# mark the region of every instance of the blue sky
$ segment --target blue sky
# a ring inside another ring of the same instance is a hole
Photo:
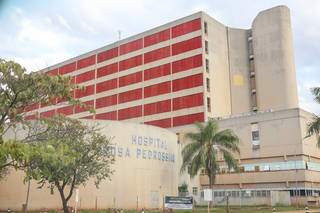
[[[249,28],[253,19],[259,11],[281,4],[287,5],[291,10],[296,65],[300,107],[311,112],[320,113],[320,106],[315,103],[310,93],[310,87],[320,86],[320,7],[320,0],[236,0],[133,0],[71,0],[67,1],[59,0],[52,1],[46,0],[0,0],[0,24],[1,28],[0,39],[0,57],[17,61],[30,70],[38,70],[113,42],[118,39],[118,31],[121,30],[122,38],[124,38],[198,11],[202,10],[223,23],[232,27]]]

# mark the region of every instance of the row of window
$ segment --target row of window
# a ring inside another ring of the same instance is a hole
[[[254,197],[270,197],[271,191],[273,190],[228,190],[226,191],[213,191],[213,196],[216,197],[225,197],[227,196],[236,198],[239,197],[245,198]],[[309,196],[319,196],[320,190],[304,189],[291,189],[289,190],[282,190],[285,191],[289,191],[291,197],[298,196],[302,197]],[[197,187],[193,187],[193,195],[197,197],[198,192],[198,188]],[[205,197],[204,196],[204,192],[202,190],[201,192],[201,198]]]
[[[293,170],[300,169],[304,169],[316,171],[320,171],[320,163],[310,162],[306,162],[302,160],[300,161],[296,161],[276,162],[268,163],[248,164],[244,164],[240,166],[239,167],[239,172],[251,172],[270,171]],[[220,173],[222,174],[230,172],[236,172],[233,170],[228,170],[227,166],[220,166]],[[205,170],[201,170],[201,174],[205,174]]]
[[[211,112],[211,98],[209,97],[207,97],[207,112]],[[210,92],[211,88],[210,87],[210,78],[206,78],[206,88],[207,92]],[[208,74],[209,72],[209,59],[206,58],[205,61],[205,69]],[[209,54],[209,43],[206,39],[205,41],[205,53],[208,54]],[[208,26],[207,22],[204,22],[204,32],[207,36],[208,32]]]

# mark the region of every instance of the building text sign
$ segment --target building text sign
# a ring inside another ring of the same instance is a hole
[[[145,136],[139,135],[132,135],[129,144],[124,143],[118,144],[114,144],[111,148],[111,152],[115,157],[126,158],[133,158],[145,160],[154,160],[175,163],[175,154],[170,152],[168,149],[168,142],[164,139]]]
[[[193,207],[193,197],[185,197],[169,196],[165,196],[165,208],[174,209],[192,209]]]

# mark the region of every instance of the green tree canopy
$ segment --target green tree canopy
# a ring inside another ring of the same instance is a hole
[[[181,169],[181,173],[187,169],[191,177],[193,177],[198,174],[201,169],[204,169],[209,179],[210,188],[212,188],[215,181],[215,177],[218,171],[219,171],[218,154],[220,154],[229,168],[230,169],[238,169],[237,161],[233,154],[240,153],[239,148],[239,138],[235,135],[233,131],[229,129],[218,131],[218,126],[217,121],[213,120],[209,120],[206,124],[199,123],[195,124],[198,132],[191,132],[186,134],[186,138],[190,139],[191,142],[185,145],[182,151],[182,155],[183,161]]]
[[[27,73],[26,69],[13,61],[7,61],[3,59],[0,59],[0,177],[9,166],[13,166],[18,167],[20,162],[27,160],[28,149],[27,145],[19,144],[15,141],[4,141],[3,137],[7,130],[15,125],[25,123],[24,118],[24,112],[27,107],[35,103],[47,103],[54,98],[63,98],[71,102],[77,103],[73,99],[70,93],[75,87],[70,81],[69,77],[56,76],[52,77],[42,73],[38,72]]]
[[[317,115],[313,115],[312,121],[308,124],[307,135],[306,137],[309,137],[313,135],[316,135],[317,139],[317,144],[319,148],[320,146],[320,135],[319,137],[320,129],[320,117]],[[320,87],[314,87],[316,88],[312,88],[311,91],[314,96],[315,101],[320,104]]]
[[[110,178],[113,171],[111,167],[114,162],[114,158],[110,149],[110,140],[112,139],[101,134],[96,126],[90,126],[84,125],[81,121],[61,116],[56,116],[52,118],[44,120],[36,127],[32,137],[27,138],[27,142],[32,144],[35,149],[32,153],[30,166],[26,168],[27,178],[37,180],[40,187],[47,186],[52,189],[56,188],[60,195],[64,212],[68,213],[68,202],[72,196],[74,188],[86,183],[89,179],[93,179],[97,187],[102,180]]]

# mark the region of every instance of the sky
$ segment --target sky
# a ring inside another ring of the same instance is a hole
[[[291,10],[297,78],[300,107],[314,113],[320,114],[320,106],[314,101],[310,91],[310,87],[320,86],[320,28],[320,0],[198,0],[70,0],[66,1],[62,0],[0,0],[0,57],[9,60],[14,60],[21,64],[30,71],[35,71],[109,44],[119,39],[117,34],[120,30],[122,39],[199,11],[203,11],[224,24],[232,27],[249,29],[254,18],[259,11],[278,5],[287,5]]]

